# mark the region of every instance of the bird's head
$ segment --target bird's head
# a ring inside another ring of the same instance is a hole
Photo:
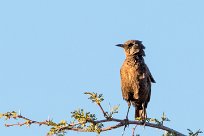
[[[144,51],[145,47],[142,43],[142,41],[136,40],[129,40],[127,41],[123,44],[117,44],[116,46],[124,48],[126,56],[128,57],[129,56],[145,56],[145,52]]]

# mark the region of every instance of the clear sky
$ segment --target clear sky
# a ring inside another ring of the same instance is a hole
[[[127,105],[121,95],[119,71],[125,57],[123,50],[114,46],[127,40],[132,39],[142,40],[146,48],[146,55],[145,60],[151,71],[157,83],[152,86],[152,96],[147,111],[149,117],[154,117],[159,118],[164,111],[171,121],[165,125],[187,134],[187,128],[194,130],[201,129],[204,131],[203,123],[204,107],[203,92],[204,76],[204,0],[173,0],[169,1],[159,0],[155,0],[151,1],[147,0],[105,0],[101,1],[91,0],[57,0],[0,0],[0,106],[1,104],[0,112],[17,111],[20,109],[22,114],[36,120],[45,120],[49,116],[56,121],[63,119],[70,121],[70,112],[79,108],[83,108],[93,113],[97,113],[98,117],[103,117],[97,106],[91,103],[83,93],[87,91],[103,93],[105,98],[103,105],[105,109],[109,110],[109,103],[112,105],[120,104],[119,113],[114,117],[124,119],[127,109]],[[38,126],[33,125],[29,128],[23,127],[18,127],[6,128],[3,126],[4,120],[0,120],[0,131],[1,135],[10,136],[18,135],[25,136],[44,136],[49,129],[48,127]],[[147,136],[152,135],[159,136],[163,133],[159,130],[148,128],[139,127],[135,130],[143,136]],[[123,128],[100,134],[106,136],[121,135]],[[95,136],[95,133],[86,133],[68,132],[68,135],[91,136]],[[126,129],[125,135],[130,135],[133,125]],[[129,118],[134,120],[134,109],[131,108]]]

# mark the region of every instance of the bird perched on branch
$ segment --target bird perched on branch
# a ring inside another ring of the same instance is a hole
[[[148,68],[144,61],[145,52],[144,51],[145,48],[141,41],[137,40],[129,40],[123,44],[117,44],[116,46],[122,47],[124,49],[126,56],[126,58],[120,70],[121,82],[121,86],[123,99],[127,100],[128,106],[128,110],[126,118],[128,118],[129,109],[131,105],[132,104],[135,108],[135,119],[138,118],[145,120],[147,117],[146,109],[149,101],[150,101],[151,91],[151,83],[155,83],[155,81]]]

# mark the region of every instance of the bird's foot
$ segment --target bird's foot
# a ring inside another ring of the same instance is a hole
[[[146,123],[146,120],[142,120],[142,122],[141,122],[144,127],[145,127]]]
[[[140,117],[135,118],[136,121],[140,121],[141,123],[141,125],[145,126],[146,120],[147,119]]]
[[[136,117],[135,120],[138,121],[142,121],[142,118],[140,117]]]
[[[127,117],[126,118],[125,120],[124,118],[124,127],[122,135],[123,136],[125,131],[126,127],[129,126],[129,121]]]
[[[125,129],[128,125],[129,127],[129,121],[127,117],[125,120],[124,118]]]

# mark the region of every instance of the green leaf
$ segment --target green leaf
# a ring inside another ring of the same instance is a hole
[[[97,95],[99,94],[92,92],[94,93],[88,92],[83,93],[90,96],[89,97],[88,99],[89,99],[93,102],[97,103],[97,104],[101,103],[104,99],[103,100],[103,95],[101,94]]]

